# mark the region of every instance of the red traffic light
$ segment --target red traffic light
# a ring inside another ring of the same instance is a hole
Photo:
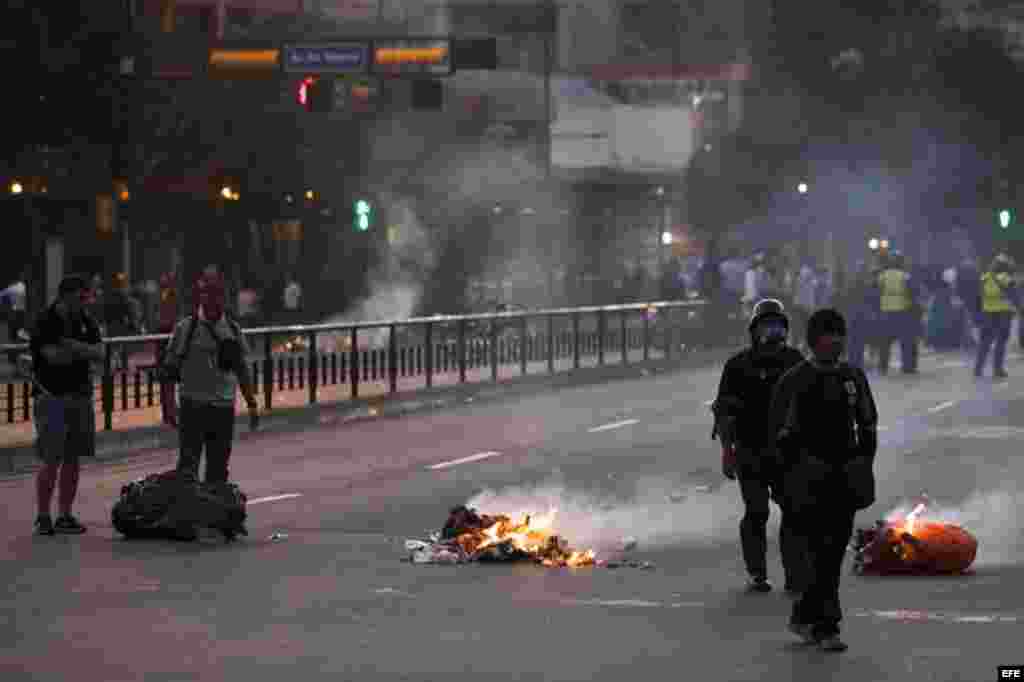
[[[297,102],[304,107],[308,106],[309,98],[309,92],[312,85],[316,82],[316,78],[312,76],[307,76],[300,81],[297,91]]]

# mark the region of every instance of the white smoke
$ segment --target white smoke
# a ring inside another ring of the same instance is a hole
[[[393,194],[386,190],[376,192],[390,219],[388,243],[380,264],[369,274],[369,295],[356,303],[343,313],[328,317],[324,322],[335,324],[408,319],[414,315],[423,296],[425,275],[436,265],[436,252],[428,233],[419,220],[412,201]],[[359,331],[360,341],[370,347],[383,347],[387,342],[389,330],[385,327]],[[346,333],[334,335],[322,335],[319,341],[322,351],[328,352],[336,349]]]
[[[1024,493],[1007,488],[987,491],[975,491],[958,505],[949,505],[928,500],[926,509],[917,517],[922,520],[957,525],[971,533],[978,540],[978,555],[974,565],[981,566],[1003,565],[1020,562],[1024,557],[1024,517],[1020,516],[1024,508]],[[919,500],[902,503],[885,517],[887,521],[898,521],[911,512]]]
[[[526,515],[541,515],[557,508],[552,530],[576,548],[593,548],[600,554],[622,549],[626,540],[634,538],[640,550],[684,544],[703,544],[721,541],[735,532],[742,509],[735,486],[724,486],[716,489],[699,487],[679,488],[660,478],[644,478],[636,481],[636,489],[628,499],[568,488],[561,480],[552,480],[537,485],[483,491],[472,497],[465,505],[485,514],[503,514],[517,520]]]

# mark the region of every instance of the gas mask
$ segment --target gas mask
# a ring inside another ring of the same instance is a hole
[[[786,324],[782,319],[768,317],[759,321],[755,326],[752,332],[754,344],[757,349],[763,352],[773,353],[780,351],[785,344],[788,333],[788,328]]]

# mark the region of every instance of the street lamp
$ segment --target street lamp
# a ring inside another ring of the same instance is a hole
[[[809,188],[807,182],[800,182],[797,186],[797,191],[801,194],[806,194]]]
[[[674,238],[673,234],[669,231],[663,231],[661,237],[661,241],[662,245],[667,246],[671,246],[674,242]]]
[[[869,249],[874,251],[878,249],[880,245],[879,239],[875,238],[871,238],[868,243]]]
[[[10,186],[10,192],[13,194],[19,194],[23,193],[24,189],[23,185],[19,182],[15,181]]]

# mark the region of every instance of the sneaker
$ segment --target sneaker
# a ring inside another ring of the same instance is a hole
[[[87,531],[86,527],[82,524],[73,515],[67,514],[58,518],[54,525],[54,529],[57,533],[66,534],[81,534]]]
[[[818,646],[822,651],[833,652],[842,652],[848,650],[848,645],[840,639],[838,635],[833,635],[831,636],[822,638],[817,642]]]
[[[747,586],[747,592],[766,593],[772,590],[772,584],[763,576],[751,576],[748,581]]]
[[[812,625],[808,624],[803,624],[789,623],[788,630],[799,637],[804,644],[813,644],[819,641],[813,636]]]
[[[36,520],[34,526],[36,535],[49,536],[55,535],[54,525],[50,516],[39,515]]]

